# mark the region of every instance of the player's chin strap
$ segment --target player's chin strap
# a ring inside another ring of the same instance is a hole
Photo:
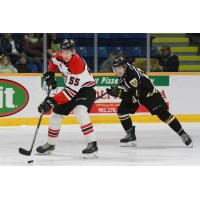
[[[43,115],[44,115],[44,113],[43,111],[40,115],[37,126],[35,132],[32,142],[30,150],[27,150],[23,148],[19,148],[19,153],[23,155],[30,156],[32,152],[34,144],[35,144],[36,138],[37,135],[39,130]],[[51,90],[49,86],[48,89],[47,97],[49,97]]]

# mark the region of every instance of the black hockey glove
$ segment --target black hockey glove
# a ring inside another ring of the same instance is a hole
[[[56,102],[52,97],[49,97],[45,98],[45,99],[38,107],[38,112],[41,113],[43,112],[46,113],[51,110],[51,109],[56,103]]]
[[[124,90],[117,87],[113,87],[109,88],[106,88],[107,93],[112,96],[115,97],[123,98],[124,92],[125,94]]]
[[[109,93],[108,94],[114,97],[117,97],[121,99],[127,99],[125,100],[132,99],[132,92],[130,91],[125,91],[124,89],[116,87],[111,87],[110,89],[108,88],[105,90]]]
[[[47,72],[44,74],[43,75],[45,81],[48,87],[52,86],[51,87],[52,91],[53,90],[57,88],[57,82],[55,78],[55,73],[51,71],[50,71],[48,72]]]

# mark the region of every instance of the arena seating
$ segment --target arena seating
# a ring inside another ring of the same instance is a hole
[[[191,47],[190,41],[186,34],[182,33],[178,33],[170,34],[172,33],[164,34],[166,33],[160,34],[158,34],[154,33],[156,34],[151,34],[152,38],[154,38],[152,41],[152,45],[158,49],[160,49],[164,44],[165,46],[167,45],[171,47],[172,52],[178,56],[179,58],[180,65],[179,67],[179,71],[200,71],[200,57],[198,54],[198,45],[196,46],[192,45]]]

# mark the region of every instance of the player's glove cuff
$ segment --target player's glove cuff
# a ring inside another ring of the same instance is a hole
[[[45,113],[49,112],[54,105],[58,103],[53,99],[55,98],[49,97],[48,97],[46,98],[45,99],[38,107],[38,112],[43,113],[41,112]]]
[[[51,87],[51,89],[56,89],[57,87],[57,82],[55,78],[55,72],[51,71],[49,71],[44,74],[43,75],[45,81],[48,87]]]
[[[123,90],[116,87],[112,87],[110,88],[106,88],[107,93],[112,96],[115,97],[117,97],[122,98],[124,91]]]

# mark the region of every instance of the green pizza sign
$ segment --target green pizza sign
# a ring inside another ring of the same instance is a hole
[[[96,86],[116,86],[118,82],[118,78],[115,76],[94,76],[95,82],[96,82]],[[155,86],[169,86],[169,76],[150,76],[150,78],[152,82]],[[62,87],[64,86],[64,82],[63,77],[56,77],[57,81],[57,83],[58,87]],[[42,86],[43,84],[43,79],[42,81]]]

